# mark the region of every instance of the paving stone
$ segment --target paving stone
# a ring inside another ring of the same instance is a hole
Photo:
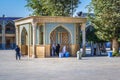
[[[15,60],[15,51],[13,50],[1,50],[0,53],[0,80],[120,80],[119,78],[120,74],[120,57],[115,57],[110,58],[106,56],[102,57],[83,57],[82,60],[77,60],[77,58],[76,57],[62,58],[56,58],[58,57],[52,58],[39,58],[29,59],[26,57],[22,57],[22,59],[20,60]]]

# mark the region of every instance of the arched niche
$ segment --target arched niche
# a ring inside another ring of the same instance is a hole
[[[54,29],[50,34],[50,43],[52,48],[52,44],[56,44],[54,45],[59,44],[60,44],[60,52],[62,50],[63,46],[66,46],[67,51],[70,52],[71,52],[71,47],[70,49],[71,43],[71,35],[69,31],[65,28],[62,26],[58,26],[55,28]]]
[[[15,32],[15,27],[13,23],[12,22],[8,22],[5,26],[5,33],[12,34],[16,33]]]
[[[28,34],[25,28],[23,28],[21,34],[21,51],[23,55],[28,55],[28,44],[27,46],[28,42]]]

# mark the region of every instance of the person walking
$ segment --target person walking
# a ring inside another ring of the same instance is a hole
[[[20,59],[19,60],[21,59],[20,48],[19,49],[18,44],[15,49],[16,53],[16,60]]]

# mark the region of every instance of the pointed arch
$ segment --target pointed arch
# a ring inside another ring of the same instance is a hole
[[[25,26],[22,30],[21,35],[21,44],[26,45],[27,43],[28,38],[27,40],[28,37],[28,34],[26,28],[25,30]]]
[[[72,34],[71,34],[71,31],[68,28],[62,25],[57,25],[55,28],[52,29],[49,35],[50,36],[50,44],[51,44],[51,47],[52,47],[52,44],[60,44],[61,47],[60,47],[60,52],[62,50],[63,46],[66,46],[66,49],[68,52],[71,52],[71,38],[72,38]],[[52,50],[49,50],[52,51]],[[51,49],[52,49],[52,48]],[[51,53],[52,53],[52,52]]]
[[[5,32],[8,33],[15,33],[15,26],[13,22],[10,21],[6,23],[8,24],[5,25]]]
[[[68,30],[68,34],[69,33],[71,37],[70,36],[70,40],[73,40],[71,39],[73,35],[72,36],[72,32],[65,26],[61,24],[60,24],[56,26],[51,30],[50,34],[49,32],[49,37],[51,34],[56,28],[61,27],[65,29],[67,32]],[[49,44],[50,42],[50,37],[49,39]],[[71,41],[70,42],[71,44]]]
[[[21,34],[21,49],[22,55],[28,55],[28,44],[27,46],[28,42],[28,35],[27,31],[25,27],[23,27]]]
[[[9,24],[13,24],[14,26],[14,21],[10,20],[8,21],[6,21],[6,25]]]

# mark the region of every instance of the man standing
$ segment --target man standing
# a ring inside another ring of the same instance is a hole
[[[58,43],[56,47],[56,52],[59,57],[59,55],[60,45]]]
[[[16,59],[17,61],[19,57],[19,61],[21,57],[20,53],[20,49],[17,45],[15,49],[16,53]]]

